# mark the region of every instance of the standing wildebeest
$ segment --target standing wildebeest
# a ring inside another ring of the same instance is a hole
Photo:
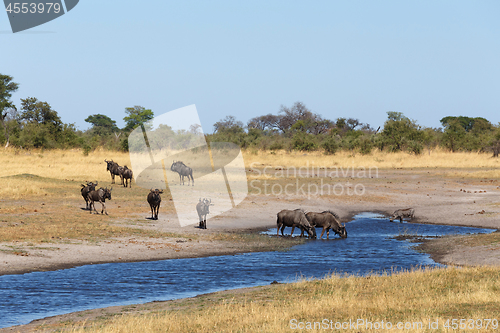
[[[111,175],[112,181],[111,183],[114,184],[115,182],[115,175],[116,175],[120,176],[123,185],[123,179],[121,175],[121,173],[123,169],[123,167],[120,167],[117,163],[112,160],[110,161],[104,160],[107,164],[107,171],[109,171]]]
[[[306,214],[306,216],[310,223],[314,227],[322,227],[323,229],[320,237],[321,239],[326,229],[327,232],[327,239],[329,239],[329,233],[330,229],[331,229],[342,238],[347,238],[347,232],[345,226],[342,226],[340,222],[338,221],[339,217],[336,213],[329,211],[325,211],[321,213],[310,212]],[[302,237],[303,230],[301,235]]]
[[[129,178],[130,180],[130,187],[131,189],[131,185],[133,174],[132,170],[128,169],[127,165],[122,168],[120,167],[121,168],[120,172],[120,176],[122,181],[122,185],[123,183],[124,187],[127,187],[129,183]]]
[[[176,172],[178,173],[180,178],[180,183],[181,181],[183,186],[184,184],[184,177],[188,177],[188,186],[192,180],[192,184],[194,187],[194,179],[192,173],[192,169],[184,164],[182,161],[173,161],[172,165],[171,166],[171,171]]]
[[[413,220],[414,214],[414,209],[412,208],[409,208],[405,209],[401,209],[397,210],[392,214],[390,218],[390,222],[392,222],[397,219],[399,219],[401,224],[403,222],[403,218],[405,217],[409,217],[411,221],[412,218]]]
[[[81,194],[84,199],[86,202],[86,209],[90,209],[89,206],[89,201],[88,196],[89,192],[95,190],[95,188],[98,184],[97,180],[95,184],[91,182],[87,182],[87,185],[81,184],[82,188],[81,189]]]
[[[158,218],[158,213],[161,201],[161,196],[159,195],[163,193],[164,192],[157,189],[153,190],[151,188],[150,192],[147,197],[147,200],[150,205],[152,215],[151,219],[157,220]]]
[[[202,229],[206,229],[206,215],[210,213],[209,211],[209,207],[214,204],[211,204],[211,198],[209,202],[209,200],[205,198],[202,200],[200,197],[199,202],[196,206],[196,209],[200,220],[199,224],[199,228]]]
[[[315,228],[311,226],[303,210],[301,209],[294,210],[284,210],[280,211],[277,215],[277,236],[279,236],[279,231],[281,227],[281,233],[284,237],[284,231],[285,227],[292,227],[291,235],[293,235],[293,230],[294,232],[295,227],[299,227],[301,230],[305,229],[308,233],[311,238],[316,238],[316,233]]]
[[[98,213],[95,208],[95,201],[99,201],[101,203],[102,207],[101,213],[102,215],[104,211],[108,216],[105,205],[105,200],[107,199],[111,200],[111,192],[112,188],[107,190],[107,186],[104,190],[102,187],[98,190],[89,191],[88,198],[90,202],[90,212],[92,215],[92,205],[93,207],[95,212]]]

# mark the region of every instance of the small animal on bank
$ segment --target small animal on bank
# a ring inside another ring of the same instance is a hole
[[[395,220],[399,219],[401,224],[403,222],[403,218],[408,217],[411,221],[414,217],[415,210],[412,208],[407,208],[405,209],[400,209],[395,211],[390,217],[390,222],[392,222]]]

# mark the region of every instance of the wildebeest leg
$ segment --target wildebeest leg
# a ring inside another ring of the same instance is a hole
[[[284,230],[286,226],[283,224],[283,226],[281,228],[281,233],[283,237],[284,235]]]
[[[330,228],[327,228],[327,239],[329,239],[329,234]]]
[[[292,226],[292,228],[291,235],[289,236],[293,237],[293,233],[294,233],[295,226]]]
[[[90,214],[92,214],[92,207],[96,214],[98,214],[98,213],[95,207],[95,200],[94,202],[92,199],[91,204]]]
[[[404,222],[403,221],[403,217],[401,216],[398,218],[400,219],[400,223]]]
[[[326,229],[327,228],[323,228],[322,231],[320,238],[321,239],[322,238],[324,233]],[[327,234],[328,234],[328,233],[327,232]]]
[[[103,202],[101,202],[102,206],[101,214],[103,214],[103,211],[107,216],[108,214],[105,207],[105,203]]]

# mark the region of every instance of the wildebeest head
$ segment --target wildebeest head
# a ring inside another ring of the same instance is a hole
[[[112,168],[115,163],[115,161],[114,163],[112,159],[111,161],[104,160],[107,164],[107,171],[113,170],[112,169]]]
[[[210,200],[206,198],[202,199],[200,197],[199,202],[197,205],[197,210],[198,210],[200,214],[205,215],[210,213],[209,211],[209,207],[215,204],[211,204],[211,198]]]
[[[104,189],[100,188],[103,190],[103,195],[102,197],[104,200],[107,199],[111,200],[111,192],[112,188],[108,189],[107,187]]]
[[[161,201],[161,197],[160,194],[163,194],[163,190],[155,189],[156,190],[150,189],[150,192],[148,196],[148,203],[149,201],[154,202]]]
[[[347,232],[345,226],[346,225],[342,226],[341,226],[338,233],[339,234],[341,238],[347,238]]]

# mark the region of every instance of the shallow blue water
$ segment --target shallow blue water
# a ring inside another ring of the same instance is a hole
[[[290,282],[302,277],[322,278],[333,272],[342,273],[366,274],[386,270],[401,270],[420,265],[439,266],[426,255],[413,251],[411,243],[389,238],[404,233],[431,236],[450,234],[485,233],[494,230],[451,226],[391,223],[386,219],[375,218],[371,215],[361,215],[346,225],[349,238],[341,239],[331,233],[330,240],[322,239],[311,241],[285,252],[270,252],[188,259],[179,259],[145,262],[90,265],[56,271],[0,276],[0,327],[25,324],[35,319],[82,310],[117,305],[131,304],[188,297],[215,291],[268,284],[275,280],[282,282]],[[268,231],[269,235],[276,235],[276,229]],[[290,233],[291,229],[287,227],[284,234]]]

